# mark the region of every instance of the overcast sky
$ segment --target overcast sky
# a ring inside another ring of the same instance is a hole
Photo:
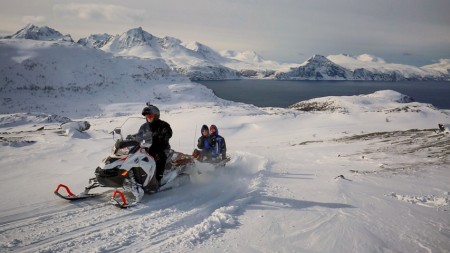
[[[198,41],[218,50],[254,50],[267,59],[285,62],[302,62],[314,54],[326,55],[344,53],[356,55],[366,53],[381,57],[390,62],[420,65],[430,64],[442,58],[450,58],[450,0],[126,0],[0,0],[0,33],[12,34],[27,24],[46,25],[66,34],[71,34],[74,40],[96,33],[120,34],[131,28],[140,27],[158,37],[171,36],[186,41]]]

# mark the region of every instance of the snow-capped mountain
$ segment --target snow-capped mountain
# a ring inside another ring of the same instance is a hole
[[[280,72],[276,73],[275,77],[280,80],[347,80],[352,78],[352,72],[345,68],[339,65],[334,63],[323,56],[319,55],[315,55],[298,67],[293,68],[289,71],[285,72]]]
[[[289,71],[291,67],[296,67],[300,64],[290,63],[281,63],[274,61],[264,59],[263,57],[254,51],[245,51],[241,52],[230,50],[226,50],[219,52],[227,61],[222,64],[233,69],[239,70],[242,76],[246,77],[255,78],[273,78],[273,74],[277,71]]]
[[[245,62],[252,63],[261,63],[265,61],[262,57],[255,52],[253,51],[247,51],[241,52],[230,50],[224,50],[226,51],[221,51],[220,53],[222,56],[227,58]]]
[[[223,62],[227,60],[218,53],[211,48],[199,42],[195,41],[193,42],[182,43],[181,45],[186,48],[195,52],[206,60],[208,60],[214,62]]]
[[[354,72],[354,79],[369,80],[385,80],[392,81],[405,79],[406,80],[417,80],[439,78],[439,74],[428,71],[422,68],[408,65],[400,64],[387,63],[382,59],[378,57],[366,54],[355,56],[341,54],[337,55],[329,55],[327,59]]]
[[[387,81],[410,80],[450,80],[450,60],[443,59],[440,63],[419,67],[401,64],[388,63],[382,58],[367,54],[356,56],[342,54],[325,56],[317,55],[313,56],[302,64],[285,64],[274,61],[266,60],[254,51],[248,51],[240,52],[229,50],[219,52],[206,45],[196,42],[183,42],[177,38],[169,37],[159,38],[138,27],[127,31],[120,35],[96,34],[78,40],[77,45],[98,49],[112,54],[116,56],[122,56],[146,59],[160,59],[171,68],[193,80],[218,80],[248,78],[263,78],[285,80],[364,80]],[[51,28],[28,25],[13,35],[5,37],[11,39],[55,40],[73,42],[69,35],[65,36]]]
[[[383,81],[418,80],[449,80],[450,76],[443,71],[445,67],[445,62],[439,65],[419,68],[414,66],[399,64],[387,63],[381,58],[366,54],[357,56],[353,56],[342,54],[325,57],[320,55],[315,55],[299,66],[292,68],[288,71],[280,71],[275,74],[275,78],[282,80],[360,80]]]
[[[109,41],[113,38],[113,36],[105,33],[103,34],[93,34],[86,38],[82,38],[77,41],[77,45],[78,44],[89,47],[98,48],[103,47]]]
[[[70,35],[64,35],[57,31],[53,29],[46,26],[39,27],[32,24],[29,24],[17,32],[12,35],[3,37],[9,39],[29,39],[34,40],[55,41],[64,41],[73,42],[73,40]]]
[[[78,43],[87,45],[120,56],[129,56],[154,59],[156,58],[164,60],[170,67],[189,77],[192,80],[212,80],[235,79],[240,77],[238,72],[222,65],[219,62],[223,61],[223,57],[208,47],[197,42],[193,43],[185,43],[175,38],[169,37],[159,38],[145,31],[141,27],[128,30],[123,34],[114,36],[106,35],[100,37],[96,37],[95,43],[83,43],[86,41],[93,41],[88,38],[81,39]]]

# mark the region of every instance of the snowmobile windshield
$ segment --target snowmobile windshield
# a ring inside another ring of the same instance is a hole
[[[113,133],[113,136],[114,140],[134,140],[142,124],[146,123],[146,121],[144,117],[129,117],[119,126],[114,129],[112,133]]]

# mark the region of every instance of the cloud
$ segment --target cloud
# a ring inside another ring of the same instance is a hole
[[[138,22],[142,21],[144,16],[145,12],[144,10],[134,9],[122,6],[109,4],[89,4],[71,3],[69,4],[56,4],[53,8],[54,12],[66,17],[75,17],[84,20],[91,21],[95,20],[96,21],[103,20],[111,22],[122,23],[131,23]]]
[[[22,18],[22,22],[28,24],[41,24],[45,23],[46,19],[44,16],[23,16]]]

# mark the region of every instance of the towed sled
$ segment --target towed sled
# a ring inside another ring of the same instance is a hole
[[[192,153],[192,156],[197,162],[207,164],[215,165],[215,167],[218,167],[225,166],[227,162],[228,162],[232,159],[228,156],[226,156],[219,153],[218,155],[214,156],[210,155],[212,154],[207,155],[203,155],[201,150],[195,149],[194,150]]]
[[[195,163],[193,157],[173,150],[169,152],[165,171],[160,186],[155,178],[156,164],[154,158],[145,151],[149,146],[144,143],[140,143],[129,137],[133,136],[128,134],[126,139],[123,138],[124,133],[135,133],[130,131],[132,129],[138,129],[142,122],[142,118],[138,117],[133,117],[127,119],[122,126],[114,129],[112,133],[116,142],[112,149],[112,153],[99,164],[94,171],[95,177],[91,178],[84,191],[78,194],[74,194],[67,185],[59,184],[54,192],[60,198],[71,201],[89,198],[101,195],[94,193],[90,193],[91,190],[100,187],[104,187],[115,188],[110,203],[121,208],[126,208],[135,205],[141,201],[145,193],[154,193],[170,189],[190,181],[190,177]],[[66,194],[61,193],[62,189],[66,190]],[[132,200],[126,197],[132,195]]]

